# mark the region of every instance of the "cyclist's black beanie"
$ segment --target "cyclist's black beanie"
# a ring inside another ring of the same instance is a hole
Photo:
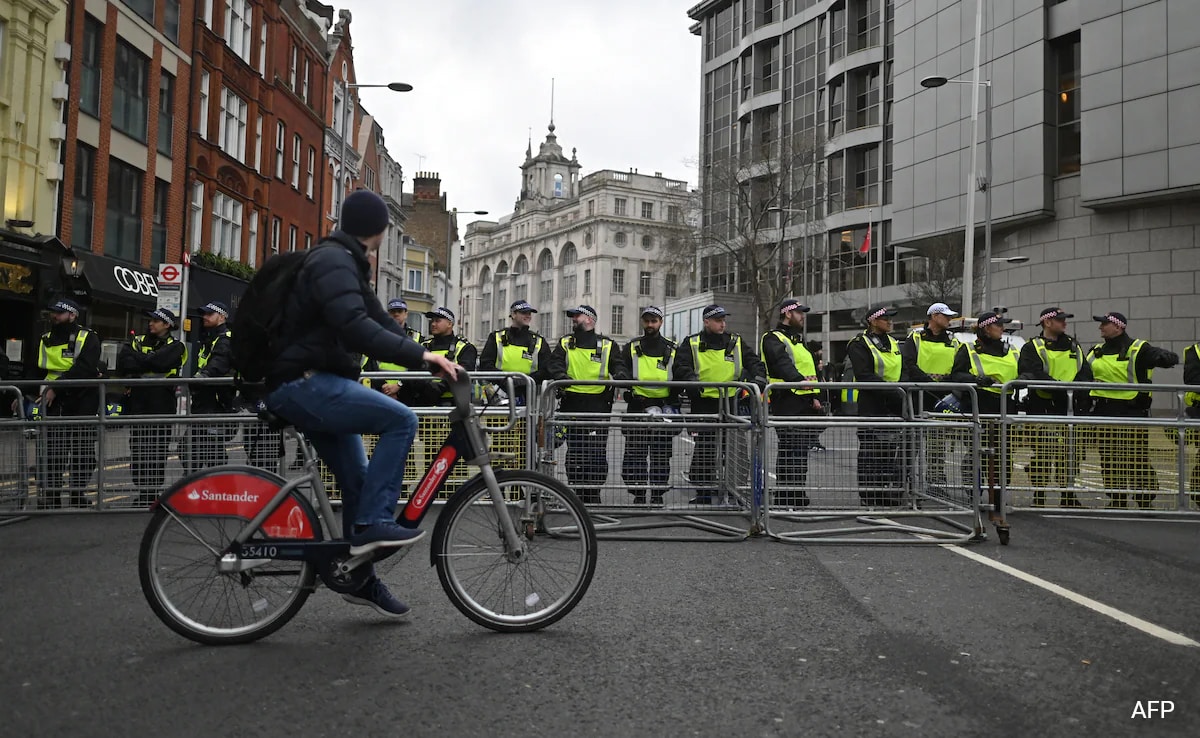
[[[348,195],[342,203],[340,229],[353,236],[366,238],[382,233],[387,230],[389,223],[389,211],[383,199],[375,193],[368,190],[356,190]]]

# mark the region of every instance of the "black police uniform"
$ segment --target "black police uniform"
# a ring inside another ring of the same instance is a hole
[[[131,425],[130,433],[131,469],[134,484],[139,494],[138,503],[150,504],[160,492],[164,483],[166,458],[169,450],[171,426],[165,423]],[[170,336],[161,339],[150,333],[134,338],[133,345],[125,344],[117,356],[117,369],[122,375],[135,378],[154,376],[177,376],[186,361],[186,345]],[[174,415],[176,411],[176,387],[171,384],[159,384],[152,386],[131,386],[126,393],[123,415]]]
[[[1046,505],[1046,489],[1059,488],[1061,506],[1078,508],[1083,505],[1069,488],[1078,473],[1078,458],[1082,448],[1068,453],[1068,440],[1074,433],[1073,428],[1062,428],[1047,424],[1032,424],[1030,428],[1033,453],[1027,468],[1030,485],[1034,487],[1033,506]],[[1050,375],[1035,342],[1041,342],[1047,352],[1073,354],[1082,359],[1082,349],[1074,337],[1065,333],[1052,340],[1047,340],[1043,334],[1028,341],[1021,348],[1018,364],[1018,379],[1039,382],[1062,381]],[[1070,398],[1067,391],[1043,389],[1029,389],[1023,403],[1024,411],[1030,415],[1066,416],[1069,412]]]
[[[818,426],[794,427],[781,427],[776,428],[777,439],[776,476],[779,492],[772,498],[781,505],[807,506],[810,502],[806,492],[809,455],[824,429]],[[793,352],[776,334],[782,334],[794,344],[804,344],[802,330],[782,323],[762,337],[762,359],[769,379],[787,382],[816,381],[816,376],[806,377],[799,372]],[[798,394],[792,390],[770,392],[769,414],[779,417],[823,416],[824,412],[819,403],[820,394]],[[818,360],[813,356],[814,370]]]
[[[39,497],[38,509],[60,508],[64,474],[68,474],[68,487],[71,507],[86,507],[85,489],[96,466],[96,429],[93,421],[80,425],[45,424],[46,444],[44,470],[40,482],[43,492]],[[57,379],[68,380],[96,379],[100,377],[100,360],[101,342],[98,335],[85,329],[76,322],[55,325],[41,337],[42,350],[62,347],[62,358],[71,360],[71,366],[57,375]],[[44,415],[50,417],[98,417],[100,395],[98,386],[90,387],[56,388],[52,379],[48,386],[56,391],[54,401],[41,409]]]
[[[901,435],[879,427],[865,427],[856,429],[859,443],[857,470],[859,485],[864,488],[859,494],[864,505],[901,505],[900,491],[886,492],[881,488],[901,486],[902,470],[899,456]],[[874,382],[883,383],[888,380],[878,374],[872,348],[883,354],[893,354],[899,358],[899,344],[888,334],[881,335],[868,330],[853,337],[847,344],[847,358],[851,365],[856,382]],[[889,417],[900,418],[904,416],[904,397],[900,390],[859,390],[858,395],[858,417]]]
[[[531,353],[536,345],[540,344],[536,358],[536,369],[530,375],[535,385],[551,378],[549,367],[551,352],[551,342],[528,327],[516,327],[510,326],[501,331],[495,331],[489,334],[478,357],[478,370],[484,372],[509,371],[500,366],[500,355],[504,347],[522,347],[529,350],[525,353]],[[515,388],[516,398],[519,405],[525,405],[527,400],[524,384],[517,384]]]
[[[622,477],[637,505],[645,502],[647,487],[650,491],[652,504],[661,504],[669,484],[673,440],[679,431],[659,427],[647,429],[623,427],[624,447],[622,466]],[[646,360],[650,361],[669,378],[676,350],[676,344],[657,333],[651,336],[643,336],[629,341],[621,356],[626,376],[635,378],[635,366]],[[624,396],[627,406],[627,415],[649,420],[649,408],[671,408],[677,413],[680,405],[679,391],[675,388],[648,388],[643,389],[660,395],[665,390],[665,396],[648,396],[632,389],[625,390]],[[654,422],[660,427],[666,423]]]
[[[218,466],[228,463],[228,456],[225,445],[232,435],[232,426],[223,422],[202,425],[194,424],[190,426],[190,445],[189,470],[193,472],[208,466]],[[222,324],[206,331],[203,342],[199,350],[196,378],[226,378],[232,376],[231,333],[227,324]],[[190,388],[190,409],[193,414],[224,414],[234,412],[234,388],[230,386],[197,386]]]

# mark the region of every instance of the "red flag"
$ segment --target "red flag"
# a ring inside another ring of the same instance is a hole
[[[859,250],[861,255],[869,252],[871,247],[871,241],[872,225],[869,224],[867,232],[863,242]]]

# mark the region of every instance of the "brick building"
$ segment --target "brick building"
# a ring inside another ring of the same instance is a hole
[[[359,129],[358,115],[361,111],[356,103],[347,105],[347,96],[353,101],[357,96],[353,88],[347,86],[357,84],[350,33],[351,13],[343,9],[327,39],[328,76],[325,91],[327,105],[325,113],[325,157],[327,162],[326,187],[322,209],[328,224],[326,232],[336,224],[340,203],[345,193],[353,190],[356,185],[361,156],[356,146],[356,133]],[[346,161],[343,167],[343,151]],[[343,132],[346,140],[343,147]]]
[[[59,225],[60,238],[79,258],[81,274],[66,276],[66,288],[88,308],[87,322],[108,339],[127,336],[130,329],[141,326],[140,311],[155,304],[157,295],[152,264],[180,259],[186,197],[188,120],[192,46],[195,0],[91,1],[71,3],[67,33],[72,52],[67,75],[71,93],[68,104],[62,204]]]

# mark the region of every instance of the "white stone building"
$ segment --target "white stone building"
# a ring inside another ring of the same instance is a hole
[[[539,311],[532,328],[548,337],[558,337],[570,329],[563,310],[582,303],[594,307],[599,315],[597,330],[622,342],[640,334],[640,307],[649,304],[662,306],[691,292],[692,263],[670,265],[663,248],[671,239],[689,237],[684,219],[689,193],[686,182],[629,171],[600,170],[580,178],[581,166],[574,154],[565,158],[552,122],[536,156],[529,147],[522,167],[522,186],[514,211],[497,221],[477,221],[468,225],[461,258],[459,314],[460,333],[480,346],[490,332],[508,325],[508,305],[525,298]]]

